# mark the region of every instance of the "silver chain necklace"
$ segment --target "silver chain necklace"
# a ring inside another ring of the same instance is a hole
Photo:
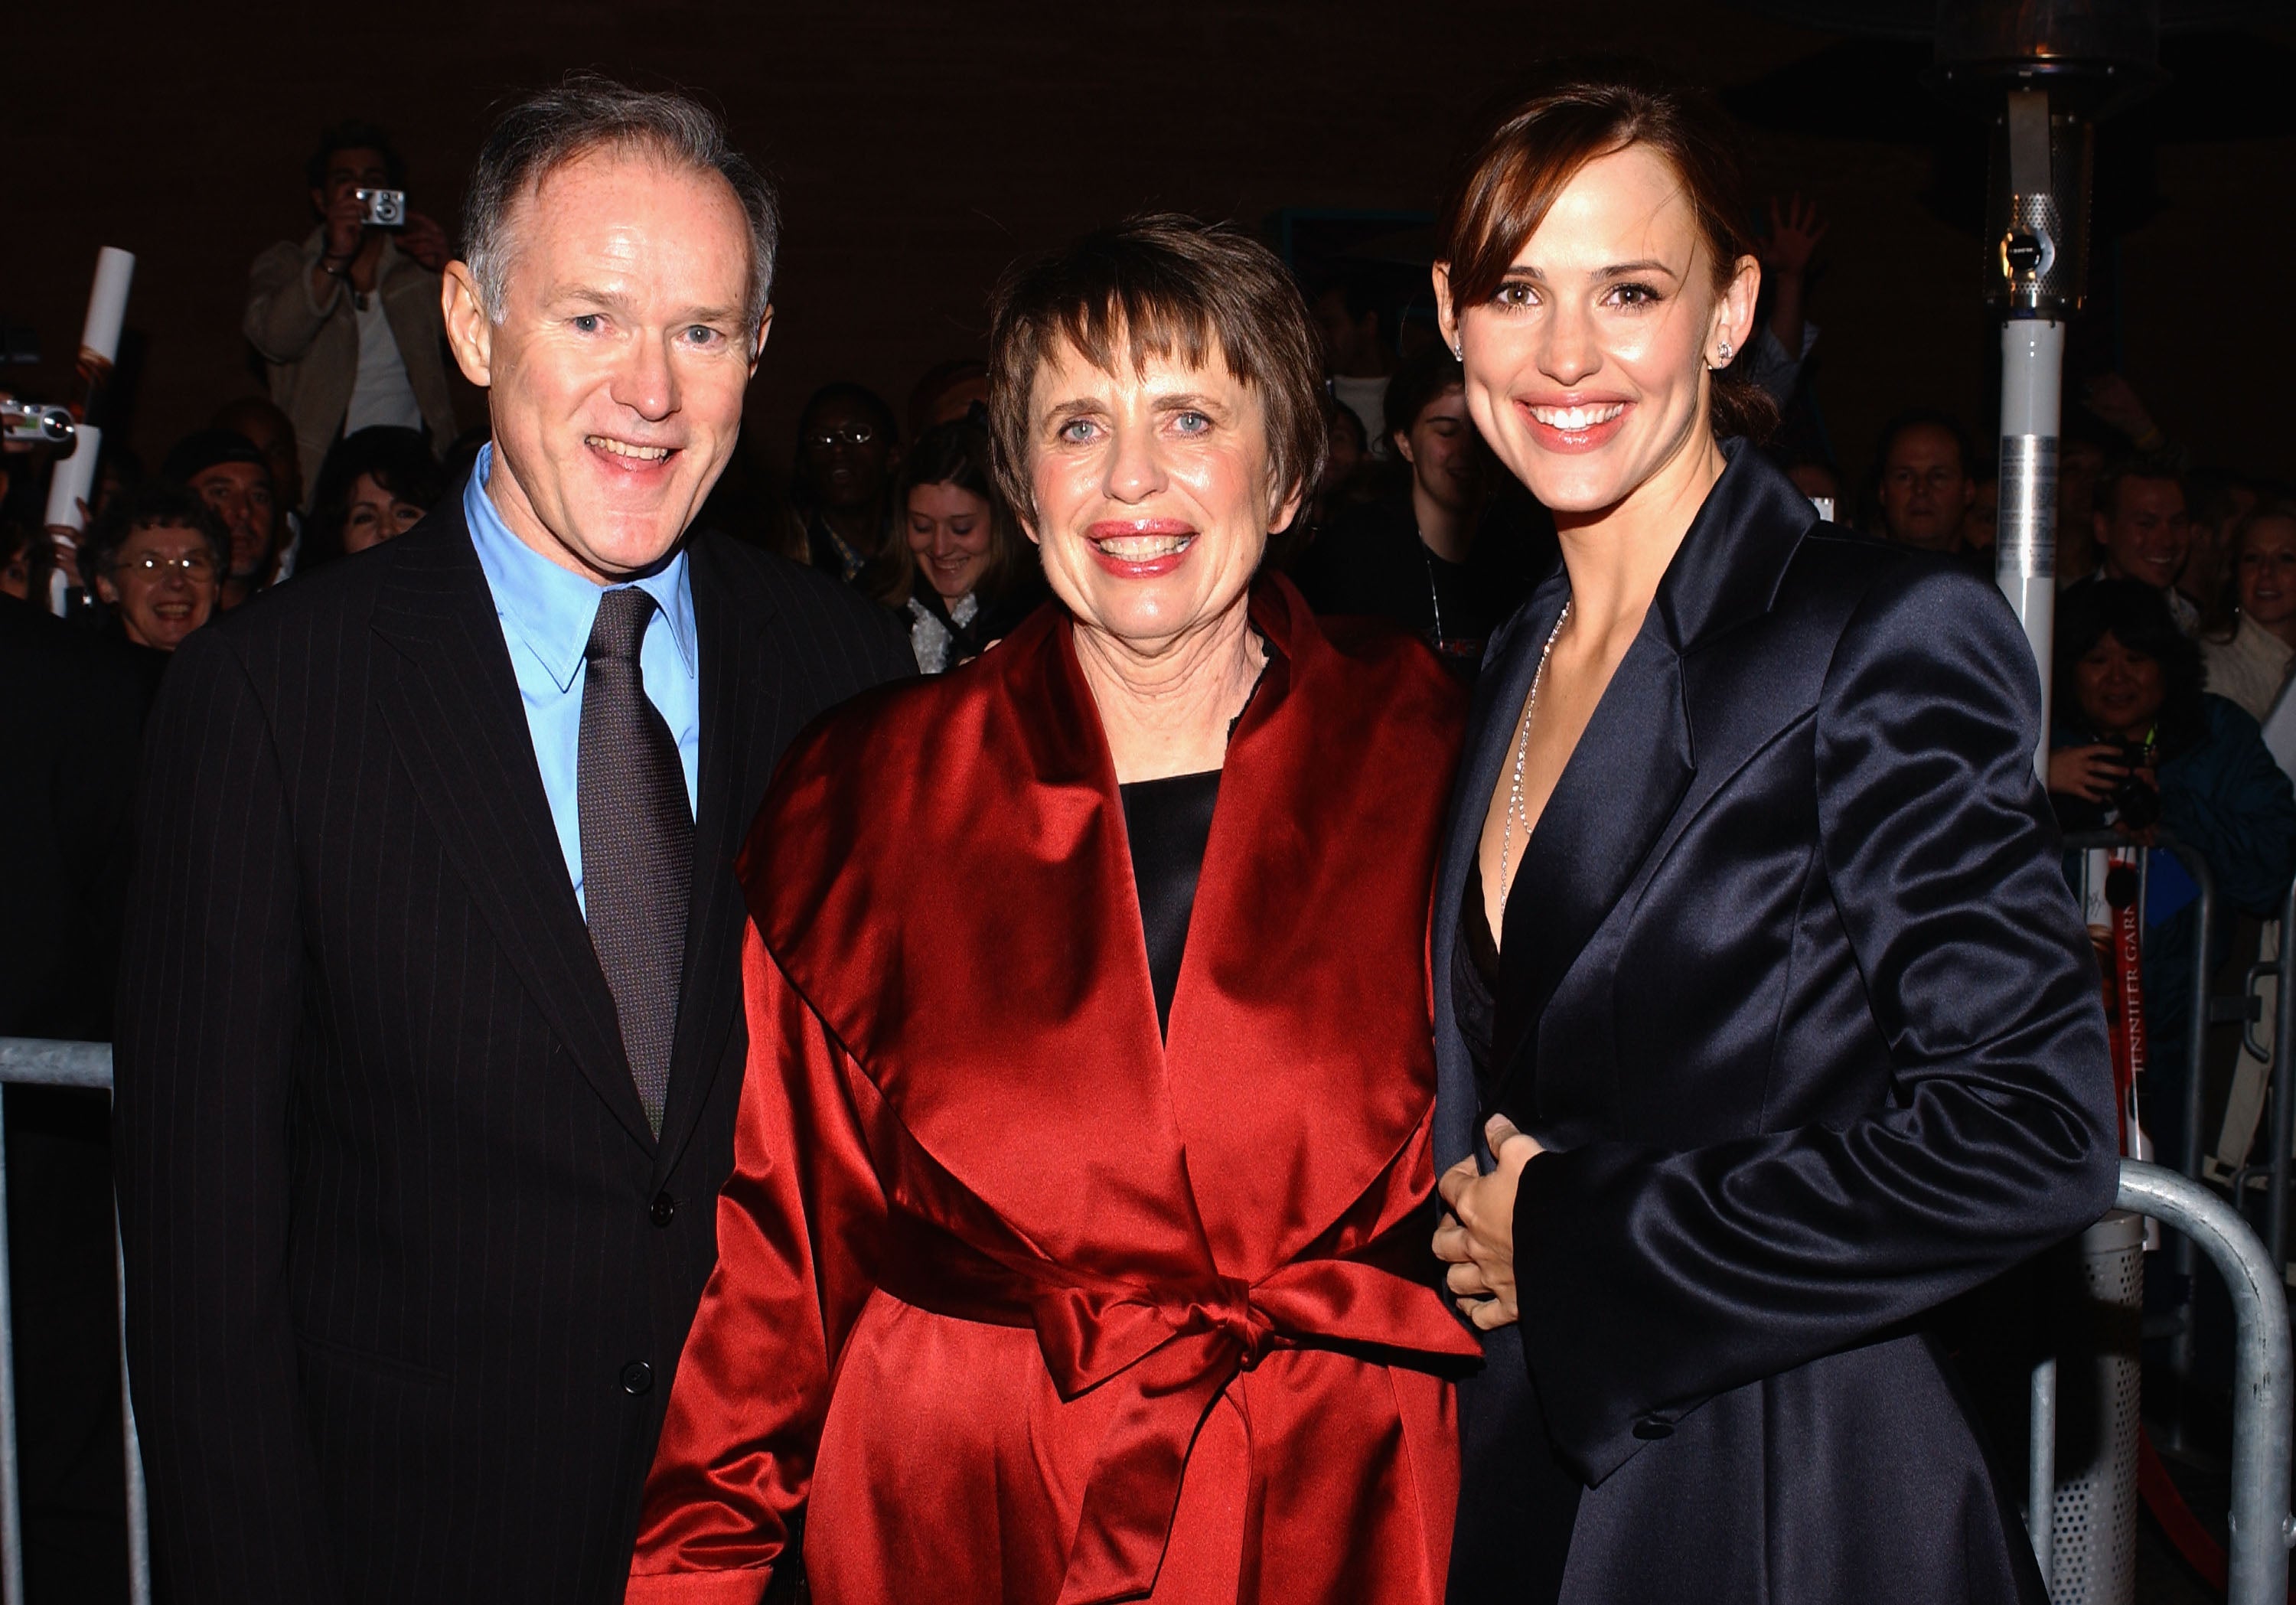
[[[1510,864],[1512,840],[1519,819],[1524,821],[1527,845],[1529,831],[1523,796],[1523,782],[1530,729],[1543,681],[1555,642],[1571,616],[1573,599],[1567,601],[1542,650],[1526,703],[1514,754],[1508,806],[1503,833],[1500,874],[1500,905],[1505,905],[1510,888],[1513,870]]]

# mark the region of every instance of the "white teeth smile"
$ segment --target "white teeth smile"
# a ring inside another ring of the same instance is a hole
[[[1528,409],[1536,420],[1546,426],[1564,432],[1578,432],[1607,422],[1620,416],[1624,411],[1624,404],[1611,404],[1604,405],[1561,408],[1534,406]]]
[[[1144,561],[1178,553],[1187,548],[1193,543],[1193,536],[1144,536],[1103,538],[1095,543],[1103,553],[1123,561]]]
[[[664,446],[649,446],[634,445],[595,435],[586,436],[586,444],[614,454],[643,461],[660,461],[669,454],[670,448]]]

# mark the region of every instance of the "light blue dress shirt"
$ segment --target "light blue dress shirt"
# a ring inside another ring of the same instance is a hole
[[[481,449],[463,493],[463,512],[509,651],[553,821],[578,904],[584,890],[578,790],[579,727],[586,666],[584,654],[603,590],[533,551],[508,529],[484,488],[492,471],[491,444]],[[700,724],[698,650],[687,557],[682,549],[665,568],[634,583],[659,603],[641,645],[640,666],[645,693],[667,723],[679,753],[690,812],[697,807]]]

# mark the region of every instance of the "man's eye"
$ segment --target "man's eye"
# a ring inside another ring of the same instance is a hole
[[[595,332],[603,325],[600,315],[586,314],[575,316],[570,322],[577,332],[586,334]]]
[[[692,343],[698,345],[706,345],[718,341],[720,338],[718,332],[707,326],[698,324],[690,327],[686,332],[687,337]]]

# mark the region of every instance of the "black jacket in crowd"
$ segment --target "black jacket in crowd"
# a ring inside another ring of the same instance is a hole
[[[661,1134],[650,1130],[548,810],[506,644],[456,498],[374,553],[280,587],[189,638],[169,672],[149,743],[118,1044],[117,1142],[135,1403],[150,1478],[155,1568],[176,1605],[332,1605],[332,1601],[608,1601],[620,1599],[643,1481],[688,1322],[715,1261],[714,1198],[728,1174],[745,1044],[738,957],[744,915],[731,863],[783,744],[817,712],[913,665],[884,611],[827,577],[706,533],[690,542],[702,733],[687,960]]]

